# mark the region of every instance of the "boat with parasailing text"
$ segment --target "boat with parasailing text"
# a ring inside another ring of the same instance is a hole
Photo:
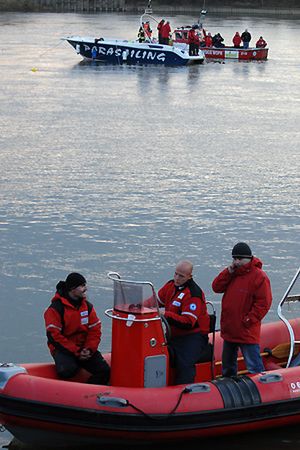
[[[75,50],[77,54],[79,54],[86,60],[117,65],[154,65],[177,66],[183,66],[195,64],[202,64],[205,59],[203,52],[196,56],[190,56],[186,50],[173,45],[164,45],[154,42],[142,42],[117,39],[110,39],[89,37],[72,36],[64,38]]]
[[[123,280],[115,271],[107,274],[113,285],[113,307],[104,312],[112,321],[112,351],[104,356],[111,367],[110,386],[86,384],[89,375],[83,371],[71,380],[65,381],[57,378],[54,363],[32,363],[24,364],[2,363],[0,367],[0,423],[18,439],[26,444],[43,445],[48,442],[55,446],[100,444],[109,443],[115,444],[183,442],[193,439],[282,426],[300,423],[300,367],[297,363],[300,339],[300,317],[286,319],[285,305],[300,302],[300,295],[291,295],[300,272],[300,267],[296,273],[278,306],[279,321],[262,324],[261,351],[266,371],[262,373],[248,374],[242,356],[238,358],[239,375],[234,378],[221,378],[221,363],[222,341],[219,332],[215,330],[215,309],[211,302],[207,302],[211,309],[211,330],[207,353],[197,365],[195,382],[187,385],[175,385],[168,343],[170,330],[159,310],[155,290],[150,282]]]

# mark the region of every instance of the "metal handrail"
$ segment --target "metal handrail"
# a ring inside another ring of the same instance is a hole
[[[284,316],[282,312],[282,307],[286,300],[287,300],[288,296],[296,281],[300,273],[300,267],[299,267],[296,273],[286,291],[279,304],[277,309],[277,313],[279,317],[285,324],[287,326],[290,337],[290,350],[286,368],[288,368],[291,362],[294,353],[295,341],[295,335],[292,327],[290,323]]]
[[[121,277],[117,272],[109,272],[107,275],[107,277],[113,281],[124,282],[132,284],[149,285],[153,290],[154,292],[154,287],[152,283],[147,281],[138,281],[123,279]]]

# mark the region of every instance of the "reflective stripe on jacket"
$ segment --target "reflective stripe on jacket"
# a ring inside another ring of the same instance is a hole
[[[180,288],[176,287],[173,280],[171,280],[164,285],[158,292],[158,294],[160,305],[165,307],[165,316],[170,324],[171,326],[172,336],[184,335],[199,332],[206,335],[209,331],[209,316],[207,311],[204,293],[192,278]]]
[[[101,337],[101,323],[92,304],[91,304],[84,299],[78,309],[65,298],[56,293],[52,300],[51,304],[47,309],[44,314],[45,323],[48,340],[48,346],[52,355],[55,349],[72,353],[78,356],[80,352],[83,348],[89,348],[93,354],[97,350]],[[61,303],[60,307],[57,302]],[[63,309],[60,308],[62,304]]]

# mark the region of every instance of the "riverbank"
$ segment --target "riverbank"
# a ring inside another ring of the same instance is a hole
[[[144,11],[147,1],[143,2],[131,0],[0,0],[0,11],[33,12],[63,12],[86,13],[111,12],[139,13]],[[216,0],[203,3],[210,14],[238,16],[251,15],[259,15],[300,18],[300,9],[294,0],[289,0],[284,3],[284,7],[282,7],[282,3],[277,0],[271,0],[249,1],[239,2],[234,0],[221,2]],[[172,14],[192,14],[199,13],[199,3],[194,1],[170,2],[166,0],[163,2],[152,2],[153,12],[161,14],[165,13]]]

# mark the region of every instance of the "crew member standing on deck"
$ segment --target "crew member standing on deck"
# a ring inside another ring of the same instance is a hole
[[[161,44],[163,44],[162,40],[162,36],[161,34],[162,28],[165,22],[165,20],[163,19],[158,23],[157,27],[158,33],[158,42]]]
[[[249,44],[251,40],[252,37],[250,33],[246,28],[245,31],[241,34],[241,38],[243,42],[243,47],[244,49],[248,49],[249,48]]]
[[[264,371],[264,367],[260,353],[260,339],[261,321],[270,309],[272,298],[271,288],[269,278],[262,269],[262,261],[256,257],[253,256],[250,247],[245,242],[239,242],[232,248],[232,262],[228,267],[221,271],[212,284],[213,291],[217,293],[223,293],[221,311],[221,336],[224,340],[222,358],[222,376],[227,377],[237,376],[238,367],[237,363],[238,349],[240,348],[244,358],[247,369],[251,373],[258,373]]]
[[[235,48],[240,48],[240,47],[242,40],[240,35],[238,31],[237,31],[234,36],[232,40],[233,44]]]
[[[167,45],[169,45],[170,37],[171,33],[171,29],[169,21],[168,21],[162,26],[161,31],[162,44]]]

